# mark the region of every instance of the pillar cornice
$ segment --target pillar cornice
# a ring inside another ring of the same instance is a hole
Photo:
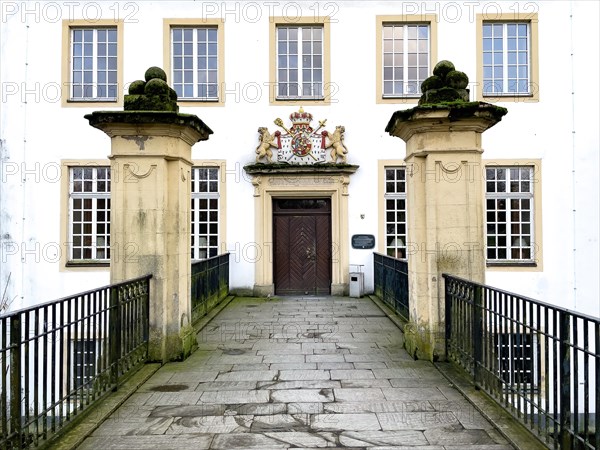
[[[201,119],[194,115],[163,111],[97,111],[85,116],[91,126],[104,131],[109,137],[124,136],[172,137],[181,139],[191,146],[200,141],[207,140],[213,132]]]
[[[410,109],[397,111],[393,114],[386,127],[385,131],[393,136],[398,137],[407,142],[415,135],[425,133],[429,134],[453,132],[472,132],[480,134],[497,124],[508,111],[504,108],[482,102],[458,102],[454,104],[439,104],[418,106]]]

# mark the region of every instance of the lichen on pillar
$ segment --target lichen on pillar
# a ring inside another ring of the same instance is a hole
[[[421,85],[422,96],[419,100],[419,105],[428,104],[434,104],[446,102],[469,102],[469,91],[467,88],[469,81],[468,76],[463,72],[456,70],[453,63],[446,60],[441,60],[435,67],[433,71],[433,75],[424,80]]]
[[[154,66],[148,69],[145,73],[145,80],[137,80],[131,83],[128,90],[129,94],[124,96],[124,111],[167,111],[178,112],[177,98],[178,98],[176,91],[169,86],[167,82],[167,76],[164,70],[158,67]]]

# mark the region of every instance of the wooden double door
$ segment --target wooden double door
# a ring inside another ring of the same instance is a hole
[[[331,199],[303,199],[277,198],[273,200],[274,276],[275,293],[282,295],[330,295],[331,279],[331,255],[332,251],[331,238]]]

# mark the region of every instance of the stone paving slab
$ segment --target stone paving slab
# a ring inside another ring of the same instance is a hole
[[[331,297],[291,297],[287,298],[235,298],[198,335],[199,349],[185,361],[163,366],[80,446],[82,450],[97,449],[228,449],[339,449],[374,450],[405,449],[436,450],[458,449],[507,450],[508,442],[449,383],[430,362],[413,360],[403,349],[403,334],[370,299]]]

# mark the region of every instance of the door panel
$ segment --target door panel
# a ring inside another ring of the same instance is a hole
[[[274,239],[274,273],[275,293],[280,294],[311,294],[322,295],[330,293],[331,277],[331,223],[329,201],[317,205],[309,200],[301,200],[285,199],[279,204],[274,201],[273,231]]]

